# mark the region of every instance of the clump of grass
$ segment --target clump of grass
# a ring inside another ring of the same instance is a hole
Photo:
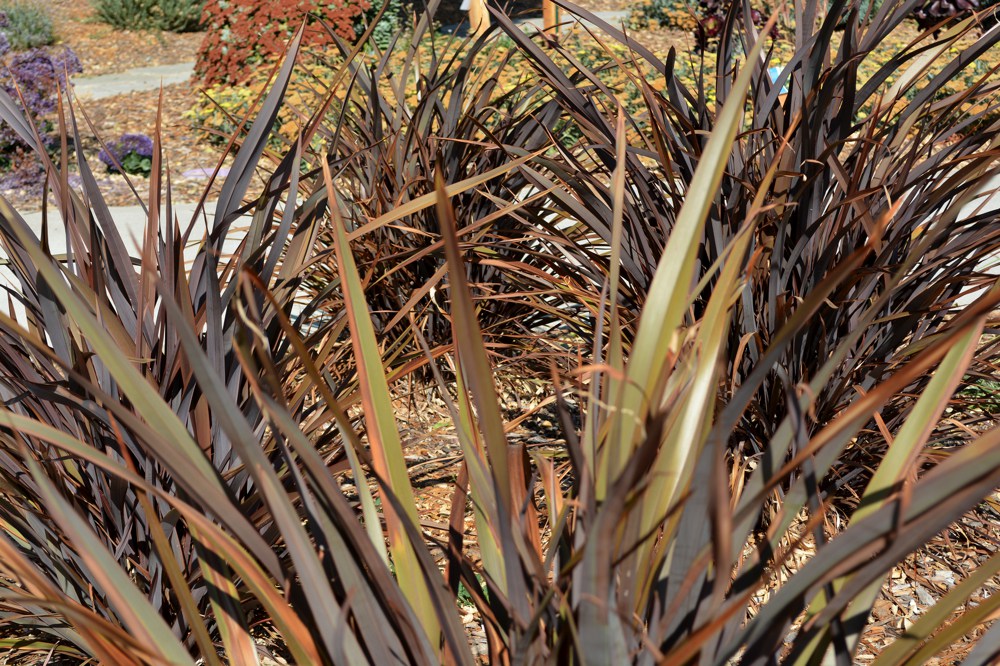
[[[52,18],[41,3],[31,0],[7,0],[0,3],[0,29],[6,37],[12,49],[16,51],[24,51],[35,48],[51,45],[55,40],[55,33]]]
[[[90,0],[98,19],[120,30],[161,30],[173,32],[188,32],[200,30],[203,25],[202,17],[205,7],[205,0]]]
[[[886,4],[870,25],[852,23],[837,50],[829,36],[848,10],[838,4],[819,22],[811,4],[796,23],[796,54],[772,83],[768,53],[751,26],[732,20],[721,36],[716,106],[676,76],[674,53],[662,60],[578,7],[561,0],[662,75],[662,84],[637,78],[642,116],[621,107],[593,69],[579,62],[567,73],[557,43],[527,36],[499,11],[492,18],[509,43],[487,35],[449,60],[380,54],[373,67],[348,45],[325,97],[287,151],[268,146],[301,41],[300,31],[246,133],[214,209],[189,221],[175,220],[158,133],[154,133],[148,225],[133,259],[82,157],[83,195],[67,187],[68,147],[53,161],[7,99],[0,111],[44,161],[68,241],[67,261],[55,259],[48,227],[38,236],[0,199],[0,233],[23,314],[0,316],[0,617],[45,640],[12,645],[21,652],[58,646],[66,657],[118,663],[254,663],[257,630],[277,634],[296,663],[474,663],[461,621],[460,601],[473,603],[487,635],[490,662],[726,663],[850,661],[881,583],[895,565],[1000,485],[1000,429],[977,432],[953,413],[963,444],[930,470],[920,464],[957,392],[996,364],[996,344],[982,335],[1000,290],[979,268],[1000,242],[987,212],[962,212],[995,173],[996,131],[961,133],[967,101],[990,94],[984,83],[942,103],[934,97],[976,55],[995,46],[1000,29],[975,37],[959,58],[926,81],[927,67],[975,27],[969,22],[927,39],[859,84],[857,65],[905,18],[907,8]],[[463,453],[446,532],[429,529],[417,510],[392,390],[419,371],[438,387]],[[529,448],[509,434],[494,380],[498,362],[542,351],[566,445],[559,451]],[[885,651],[892,664],[945,650],[1000,606],[1000,599],[961,611],[981,580],[1000,571],[994,557],[936,604],[922,620]],[[845,528],[834,540],[822,529],[843,468],[860,449],[870,456]],[[510,91],[473,68],[480,49],[516,49],[533,73]],[[772,580],[807,533],[815,556],[783,581]],[[417,95],[383,94],[387,83],[417,79]],[[351,470],[358,503],[348,502],[335,475]],[[80,139],[73,113],[61,124],[63,146]],[[477,543],[470,549],[463,527],[470,511]],[[553,127],[573,127],[579,141],[553,135]],[[992,639],[977,649],[986,661],[996,656]],[[258,168],[268,175],[260,190],[250,191]],[[416,44],[431,24],[426,16],[415,27]],[[186,256],[199,224],[208,231]],[[250,230],[232,232],[244,213]]]

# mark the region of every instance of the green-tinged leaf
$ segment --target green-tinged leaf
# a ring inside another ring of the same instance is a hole
[[[199,618],[200,612],[189,585],[170,545],[157,514],[148,496],[140,491],[137,495],[144,512],[154,518],[148,521],[150,533],[157,553],[169,579],[172,589],[177,596],[187,618]],[[191,622],[191,630],[207,664],[222,666],[214,645],[204,624],[200,622]],[[234,655],[247,656],[245,649],[228,647],[231,643],[224,634],[224,642],[227,646],[225,653],[232,659]],[[221,626],[237,620],[237,618],[219,617],[220,606],[216,604],[216,612]],[[226,593],[238,597],[235,588],[230,581]],[[249,656],[255,660],[255,650],[250,650]],[[252,647],[253,643],[248,634],[244,632]]]
[[[608,308],[609,318],[608,363],[610,370],[604,378],[597,373],[592,381],[598,383],[603,380],[606,386],[605,399],[609,404],[619,405],[623,399],[624,354],[619,303],[623,233],[624,203],[627,169],[625,122],[623,110],[619,109],[616,131],[616,165],[612,178],[612,228],[610,250],[610,272],[608,280]],[[587,461],[591,469],[596,471],[596,494],[599,498],[605,495],[608,485],[613,482],[615,473],[622,468],[623,462],[620,457],[629,453],[629,449],[613,444],[621,435],[620,429],[610,432],[611,444],[603,446],[603,456],[599,456],[597,451],[590,447],[583,449],[589,455]],[[612,422],[621,427],[621,421],[617,419]]]
[[[166,502],[179,511],[218,556],[228,563],[250,588],[267,610],[297,661],[304,663],[320,663],[320,658],[308,632],[297,615],[289,612],[287,603],[275,589],[275,584],[235,539],[224,532],[198,509],[167,493],[161,488],[154,486],[92,447],[57,429],[21,415],[5,412],[0,415],[16,431],[41,439],[81,459],[92,463],[141,490]]]
[[[361,505],[365,523],[365,528],[373,544],[388,569],[389,559],[385,544],[385,540],[380,518],[366,476],[355,451],[352,446],[346,445],[344,450],[349,462]]]
[[[362,631],[361,636],[375,663],[392,663],[405,661],[407,652],[416,654],[419,661],[431,663],[436,659],[436,646],[432,646],[419,621],[398,591],[395,580],[390,577],[388,568],[367,574],[360,565],[368,561],[366,569],[377,566],[375,556],[384,561],[385,545],[373,546],[372,552],[378,555],[363,556],[356,562],[354,552],[359,550],[361,528],[353,511],[347,511],[345,498],[316,472],[326,469],[318,464],[311,444],[297,429],[289,414],[269,400],[263,403],[297,454],[307,461],[307,467],[314,476],[314,484],[328,503],[334,504],[336,509],[332,514],[324,512],[311,496],[307,496],[307,507],[313,520],[319,522],[328,547],[332,550],[330,560],[336,565],[338,575],[351,595],[351,611],[362,627],[379,627],[375,632]],[[389,622],[404,626],[405,634],[398,636],[386,630]],[[442,617],[438,614],[442,624],[454,622],[454,617]],[[417,636],[407,641],[405,646],[399,641],[408,634]],[[296,474],[301,489],[305,487],[304,477]],[[373,584],[367,576],[377,581]]]
[[[326,618],[329,624],[322,635],[329,653],[335,661],[347,660],[351,663],[361,663],[364,654],[353,632],[344,632],[342,637],[335,639],[339,625],[347,623],[347,615],[326,582],[326,574],[296,509],[269,461],[257,443],[254,434],[220,378],[214,373],[206,355],[193,331],[179,323],[176,330],[185,352],[191,360],[195,375],[216,416],[259,487],[295,564],[296,572],[302,581],[303,593],[308,600],[313,614]],[[167,298],[162,301],[172,317],[181,321],[181,313],[177,305]]]
[[[230,501],[216,471],[205,456],[184,425],[151,385],[138,371],[133,363],[120,353],[120,347],[110,337],[91,309],[65,284],[64,275],[40,249],[27,228],[18,224],[11,224],[26,252],[33,260],[38,271],[72,317],[74,322],[118,384],[129,398],[136,410],[150,427],[173,444],[168,447],[159,447],[148,452],[161,458],[166,466],[174,471],[179,483],[207,506],[217,507],[226,515],[224,508],[230,506]],[[233,520],[228,523],[249,544],[258,545],[260,536],[247,531],[245,521]],[[275,572],[280,569],[274,556],[266,557],[261,549],[255,549],[259,556],[264,558],[270,570]],[[0,198],[0,214],[13,223],[15,219],[6,201]]]
[[[496,388],[493,382],[493,370],[486,355],[481,333],[465,275],[465,265],[458,245],[456,224],[449,200],[449,195],[441,174],[437,172],[436,179],[437,209],[442,231],[449,270],[449,285],[456,344],[459,356],[457,364],[477,408],[478,428],[483,438],[499,503],[509,515],[514,511],[516,491],[511,485],[511,478],[507,463],[507,446]]]
[[[86,523],[62,497],[36,461],[28,455],[25,462],[45,501],[49,512],[65,531],[86,565],[98,589],[109,601],[130,632],[154,651],[158,658],[169,664],[194,664],[193,660],[180,642],[175,637],[167,624],[135,586],[111,554],[93,533]]]
[[[392,558],[400,585],[428,635],[434,643],[440,631],[428,592],[422,581],[419,566],[414,549],[422,548],[423,544],[411,543],[400,521],[407,521],[418,530],[420,524],[408,475],[385,370],[381,361],[382,356],[366,304],[365,294],[351,250],[328,164],[324,163],[324,174],[336,248],[338,270],[344,289],[344,304],[350,326],[352,343],[358,366],[359,382],[367,424],[368,440],[376,473],[397,499],[406,513],[399,515],[383,503]]]
[[[859,505],[852,514],[851,521],[860,521],[888,502],[900,492],[929,436],[938,423],[956,388],[963,377],[981,336],[981,327],[972,328],[955,339],[953,345],[939,365],[932,378],[914,406],[913,411],[889,446],[867,487]],[[877,579],[854,599],[847,614],[867,616],[880,591],[883,581]],[[799,663],[806,664],[827,649],[829,635],[818,638],[798,656]],[[849,632],[845,638],[853,652],[860,638],[861,628]],[[825,601],[825,594],[821,594],[814,601],[807,615],[811,617],[821,610]],[[842,581],[836,581],[832,588],[840,589]]]
[[[756,651],[766,647],[766,643],[758,644],[789,605],[799,600],[809,603],[826,583],[848,574],[853,576],[803,629],[808,639],[815,635],[810,630],[825,627],[833,615],[841,613],[869,584],[883,576],[892,566],[950,523],[958,515],[976,505],[985,493],[1000,481],[1000,428],[983,435],[954,456],[939,465],[914,485],[912,496],[906,504],[896,499],[876,510],[864,520],[853,523],[837,538],[826,545],[773,595],[741,633],[740,642]],[[722,665],[737,647],[731,644],[714,663]]]
[[[305,29],[304,23],[296,33],[286,50],[282,66],[261,106],[257,117],[243,142],[220,192],[216,206],[214,232],[218,229],[228,229],[228,225],[232,222],[253,177],[284,98]]]
[[[720,113],[688,189],[684,204],[678,215],[657,268],[642,315],[628,364],[626,381],[618,413],[613,418],[621,421],[620,436],[612,445],[631,450],[638,429],[648,411],[656,406],[649,401],[656,399],[656,387],[662,381],[661,372],[671,354],[676,352],[683,336],[681,325],[690,297],[686,287],[691,281],[699,244],[699,237],[710,209],[714,204],[735,138],[743,121],[746,94],[756,68],[747,64],[740,72]],[[748,53],[746,64],[756,61],[765,43],[762,37]],[[776,21],[773,16],[760,34],[766,35]]]

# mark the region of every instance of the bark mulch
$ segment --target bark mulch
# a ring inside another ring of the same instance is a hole
[[[55,23],[58,43],[72,47],[79,57],[83,66],[84,76],[93,76],[125,71],[132,68],[170,64],[194,60],[194,55],[204,36],[203,32],[178,34],[155,31],[122,31],[96,19],[90,2],[78,0],[49,0],[47,8]]]

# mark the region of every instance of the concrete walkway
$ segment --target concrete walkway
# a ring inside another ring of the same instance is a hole
[[[115,206],[108,208],[118,229],[127,252],[134,258],[142,256],[140,250],[148,218],[140,206]],[[8,257],[4,251],[0,251],[0,311],[24,321],[24,308],[16,301],[12,310],[9,305],[5,290],[19,291],[19,286],[8,264]],[[67,239],[59,212],[54,207],[49,209],[49,249],[53,257],[63,261],[67,252]],[[251,220],[249,216],[244,216],[234,222],[221,248],[222,256],[227,257],[236,250],[248,231]],[[207,230],[207,221],[200,214],[191,241],[183,248],[184,264],[189,270],[203,239],[203,234],[199,229]],[[197,204],[182,204],[174,205],[174,212],[183,230],[189,224]],[[41,236],[42,220],[40,211],[22,214],[26,223],[37,237]],[[214,200],[206,203],[205,209],[208,214],[208,220],[212,219],[217,204]],[[161,210],[161,225],[165,224],[163,210]]]
[[[630,11],[598,11],[593,13],[596,17],[616,28],[621,28],[623,24],[627,24]],[[567,30],[579,25],[588,28],[595,28],[593,24],[565,11],[559,11],[557,19],[562,30]],[[542,30],[544,26],[541,16],[520,21],[514,21],[520,27],[525,30],[530,26]]]
[[[100,99],[135,92],[158,90],[162,86],[187,82],[192,76],[195,63],[193,61],[168,65],[137,68],[118,73],[89,77],[77,77],[73,79],[75,94],[84,99]]]
[[[137,206],[111,206],[109,210],[122,239],[126,251],[134,258],[141,256],[141,246],[147,223],[147,217],[142,207]],[[192,238],[183,251],[186,265],[191,263],[213,219],[217,201],[210,201],[205,204],[204,213],[199,213]],[[49,247],[53,256],[60,257],[67,253],[67,240],[61,218],[57,210],[49,209]],[[235,251],[249,227],[251,220],[250,216],[245,215],[234,222],[222,247],[223,256],[227,256]],[[195,212],[196,203],[181,203],[173,205],[173,212],[183,230],[189,225]],[[41,212],[31,212],[23,215],[24,220],[38,238],[41,233]],[[160,224],[163,231],[165,223],[165,210],[160,210]],[[7,258],[4,253],[0,251],[0,262]],[[7,277],[1,269],[0,278]]]

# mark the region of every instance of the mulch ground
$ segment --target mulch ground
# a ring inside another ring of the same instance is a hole
[[[72,47],[79,57],[83,66],[84,76],[92,76],[121,72],[132,68],[170,64],[194,60],[194,55],[204,36],[202,32],[181,34],[140,31],[121,31],[96,19],[90,2],[75,0],[50,0],[45,4],[55,23],[58,43]]]

